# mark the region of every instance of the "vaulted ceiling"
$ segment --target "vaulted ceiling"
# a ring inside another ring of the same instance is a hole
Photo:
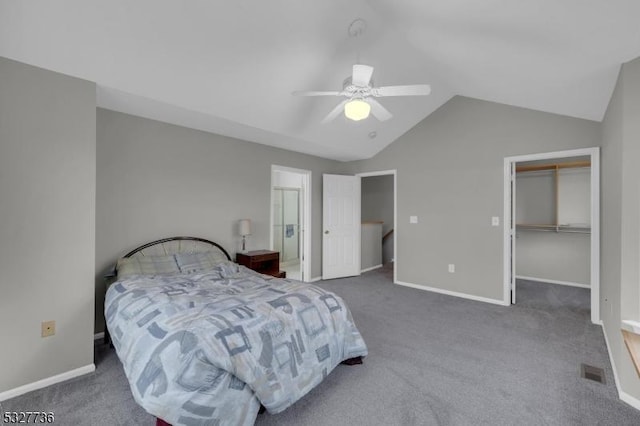
[[[636,0],[393,0],[270,0],[198,1],[138,0],[71,0],[33,1],[0,0],[0,55],[26,63],[96,82],[98,86],[98,106],[332,159],[349,160],[371,157],[456,95],[460,95],[592,120],[602,120],[621,64],[640,55],[640,2]],[[374,66],[375,85],[430,83],[433,93],[426,97],[384,98],[380,101],[395,116],[384,123],[372,117],[357,123],[341,117],[328,124],[320,124],[323,117],[341,100],[333,97],[301,98],[290,95],[294,90],[340,90],[355,61]],[[360,38],[349,37],[347,28],[355,18],[364,18],[368,28]]]

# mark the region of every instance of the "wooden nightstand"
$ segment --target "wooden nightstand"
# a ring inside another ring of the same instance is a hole
[[[254,251],[250,251],[246,253],[236,253],[236,262],[262,274],[270,275],[279,278],[286,278],[286,271],[279,271],[279,252],[266,250],[256,250]]]

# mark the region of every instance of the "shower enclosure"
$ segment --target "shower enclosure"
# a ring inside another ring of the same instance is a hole
[[[301,199],[300,194],[300,189],[296,188],[274,188],[273,200],[274,228],[274,250],[279,251],[281,263],[289,272],[291,266],[299,265],[300,259],[300,203]],[[286,272],[289,278],[290,273]]]

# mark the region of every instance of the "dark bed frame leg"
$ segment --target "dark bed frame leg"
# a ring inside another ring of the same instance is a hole
[[[156,426],[172,426],[172,425],[159,418],[156,418]]]
[[[363,364],[363,361],[362,356],[358,356],[356,357],[347,359],[341,362],[341,364],[350,365],[348,366]]]
[[[111,348],[114,348],[113,342],[111,338],[108,330],[105,325],[104,339],[103,342],[105,344],[109,344],[110,349]]]

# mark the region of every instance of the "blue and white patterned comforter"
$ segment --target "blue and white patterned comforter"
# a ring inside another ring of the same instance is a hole
[[[367,348],[351,317],[350,311],[340,297],[319,287],[299,282],[267,277],[231,262],[225,262],[205,273],[186,275],[135,276],[126,278],[111,285],[106,295],[105,314],[113,342],[122,363],[136,401],[150,413],[175,425],[207,425],[211,424],[250,425],[254,423],[261,402],[271,414],[280,412],[302,397],[319,383],[344,359],[367,355]]]

